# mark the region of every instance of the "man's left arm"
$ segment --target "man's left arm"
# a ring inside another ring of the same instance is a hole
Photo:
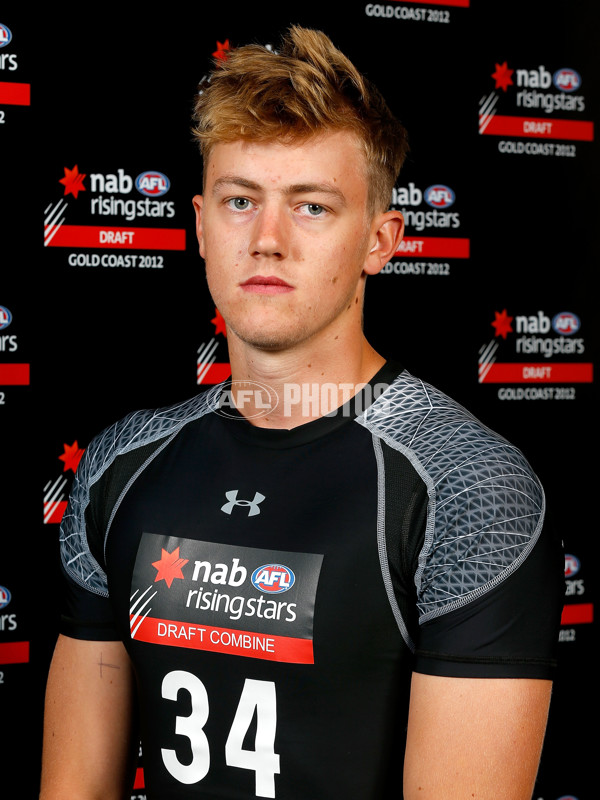
[[[531,800],[547,722],[552,681],[526,678],[467,678],[445,677],[413,673],[404,772],[404,800],[513,800]]]

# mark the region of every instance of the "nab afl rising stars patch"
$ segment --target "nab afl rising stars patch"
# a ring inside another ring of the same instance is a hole
[[[249,548],[148,533],[144,533],[139,544],[132,581],[130,611],[131,638],[137,641],[291,663],[314,664],[313,641],[313,623],[316,593],[323,556],[318,554],[297,553]]]

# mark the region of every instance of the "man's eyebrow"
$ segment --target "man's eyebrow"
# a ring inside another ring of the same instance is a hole
[[[287,196],[291,196],[297,194],[302,194],[319,193],[331,195],[337,199],[344,205],[346,205],[346,198],[342,191],[328,182],[308,182],[304,183],[293,184],[289,186],[283,187],[283,193]],[[228,186],[244,188],[255,191],[263,191],[263,186],[253,181],[237,175],[223,175],[216,179],[213,185],[213,193],[216,193],[223,188]]]
[[[341,190],[329,183],[325,182],[326,183],[305,183],[295,184],[285,188],[284,192],[288,195],[301,194],[320,193],[332,195],[336,198],[344,205],[346,205],[346,198]]]
[[[260,191],[262,187],[256,183],[240,176],[232,175],[223,175],[216,179],[213,185],[213,193],[215,193],[222,188],[228,186],[238,186],[256,191]]]

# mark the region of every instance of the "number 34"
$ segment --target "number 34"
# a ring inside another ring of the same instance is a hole
[[[246,679],[225,746],[225,758],[227,765],[255,771],[255,793],[257,797],[275,798],[275,783],[274,776],[280,772],[280,759],[274,748],[277,719],[275,683],[271,682]],[[193,757],[191,763],[185,764],[179,761],[175,750],[163,748],[161,752],[165,767],[174,778],[184,784],[197,783],[207,775],[210,767],[210,752],[208,740],[203,729],[209,714],[209,701],[205,686],[195,675],[184,671],[174,671],[166,674],[162,684],[162,697],[176,702],[180,688],[187,690],[191,698],[191,712],[189,716],[176,716],[175,733],[189,738]],[[257,721],[254,750],[243,750],[244,738],[253,720],[255,709]]]

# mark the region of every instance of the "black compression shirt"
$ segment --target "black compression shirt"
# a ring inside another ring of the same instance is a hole
[[[368,388],[337,413],[291,430],[262,429],[222,409],[220,386],[170,409],[134,413],[96,438],[83,457],[60,531],[67,591],[61,632],[79,638],[124,641],[134,666],[140,694],[146,787],[149,798],[291,798],[372,800],[398,791],[411,671],[466,677],[551,677],[564,571],[559,546],[543,530],[544,494],[522,454],[444,395],[391,364],[376,375]],[[365,410],[368,392],[383,384],[390,386]]]

